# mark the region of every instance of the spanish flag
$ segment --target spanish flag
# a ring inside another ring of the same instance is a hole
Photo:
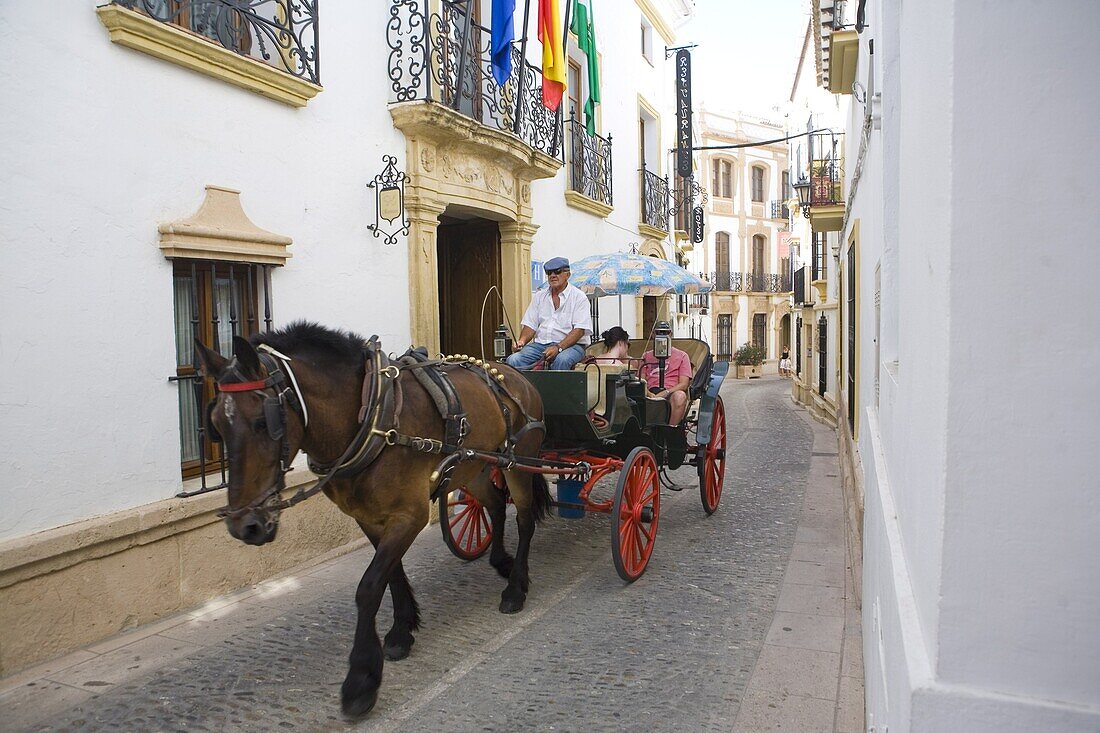
[[[564,52],[562,35],[564,30],[562,25],[558,0],[538,0],[538,36],[542,46],[542,72],[543,76],[542,97],[544,106],[555,112],[558,109],[566,86],[567,74],[567,63]]]

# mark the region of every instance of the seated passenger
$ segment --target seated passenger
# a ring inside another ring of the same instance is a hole
[[[678,425],[685,415],[688,404],[688,394],[692,376],[692,368],[686,352],[670,345],[669,356],[665,359],[664,382],[662,387],[661,378],[660,361],[651,349],[644,354],[641,375],[646,381],[651,397],[667,399],[670,406],[669,424]]]
[[[629,352],[629,334],[621,327],[615,326],[602,333],[601,338],[605,348],[605,353],[595,358],[594,362],[600,366],[617,367],[628,367]]]
[[[513,347],[515,352],[507,357],[506,364],[518,369],[529,369],[541,361],[549,362],[552,370],[569,370],[584,357],[585,350],[582,340],[586,345],[592,330],[590,306],[587,296],[578,288],[567,283],[570,275],[569,260],[556,256],[545,263],[544,268],[548,277],[549,287],[536,292],[521,322],[521,332]]]

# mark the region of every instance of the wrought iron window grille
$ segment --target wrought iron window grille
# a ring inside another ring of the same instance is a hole
[[[306,81],[320,85],[320,73],[318,43],[317,0],[109,0],[113,4],[139,12],[157,21],[182,28],[243,56],[254,59]]]
[[[206,407],[213,394],[213,383],[198,371],[199,362],[195,342],[200,341],[224,356],[230,356],[233,336],[246,337],[258,331],[262,322],[264,331],[272,330],[271,265],[220,262],[206,263],[177,261],[175,279],[176,301],[177,373],[167,379],[179,387],[179,407],[181,434],[181,455],[185,478],[191,475],[199,479],[199,488],[177,494],[182,499],[227,487],[227,460],[224,451],[213,446],[206,433]],[[259,312],[258,299],[262,293],[263,313]]]
[[[612,139],[610,134],[605,138],[597,134],[590,134],[581,121],[572,115],[567,122],[570,142],[570,168],[569,177],[570,189],[609,206],[613,205],[612,176]]]
[[[489,29],[473,20],[465,0],[440,0],[437,13],[430,10],[435,4],[428,0],[391,0],[385,34],[388,49],[387,72],[390,81],[391,103],[421,100],[442,104],[486,126],[515,134],[531,147],[559,159],[564,157],[562,116],[542,106],[542,71],[525,60],[523,50],[512,45],[513,73],[502,88],[492,76],[490,53],[491,38]]]
[[[828,323],[824,313],[819,317],[818,326],[818,391],[820,396],[824,397],[827,389],[827,348],[828,344],[827,333],[827,327]]]
[[[642,179],[642,222],[666,233],[669,229],[670,203],[671,199],[667,177],[663,178],[643,167],[640,171]]]

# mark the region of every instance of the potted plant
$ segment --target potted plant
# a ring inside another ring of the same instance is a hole
[[[740,379],[749,378],[759,378],[763,373],[762,364],[766,355],[765,348],[745,343],[734,353],[734,361],[736,365],[736,377]]]

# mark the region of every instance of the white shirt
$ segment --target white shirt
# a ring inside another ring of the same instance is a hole
[[[586,338],[591,336],[592,326],[589,298],[578,288],[569,284],[559,295],[559,308],[555,310],[549,286],[534,293],[532,300],[523,317],[521,324],[530,328],[536,332],[534,342],[548,344],[561,342],[570,331],[576,328],[584,329]],[[583,337],[578,343],[584,343],[587,339]]]

